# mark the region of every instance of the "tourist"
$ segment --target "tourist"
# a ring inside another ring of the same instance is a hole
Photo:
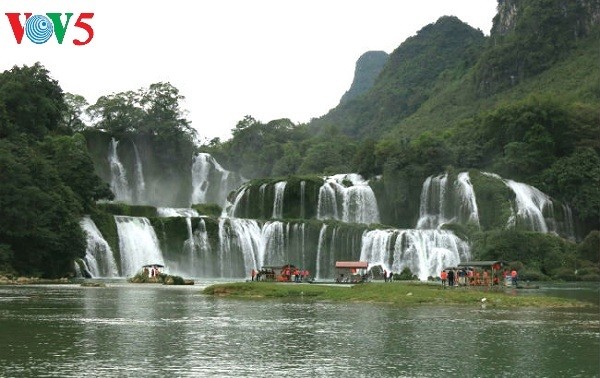
[[[453,269],[450,269],[448,272],[447,279],[448,277],[448,286],[450,287],[454,286],[454,282],[455,274]]]
[[[484,269],[483,274],[483,278],[484,284],[485,286],[489,286],[490,281],[489,280],[489,274],[487,270],[488,269]]]
[[[440,276],[440,277],[442,281],[442,286],[445,287],[447,282],[447,272],[444,270],[442,270]]]
[[[385,282],[387,282],[387,272],[384,268],[383,273],[383,277]]]
[[[511,272],[512,285],[516,287],[517,285],[518,275],[517,270],[513,268]]]
[[[251,271],[251,280],[253,281],[255,280],[256,272],[254,268]]]

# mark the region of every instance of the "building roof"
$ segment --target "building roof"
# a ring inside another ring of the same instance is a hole
[[[359,269],[364,269],[368,268],[368,262],[364,261],[336,261],[335,267],[338,268]]]

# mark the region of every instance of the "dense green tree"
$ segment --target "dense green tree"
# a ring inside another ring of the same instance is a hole
[[[75,258],[84,256],[86,245],[85,237],[79,224],[82,208],[73,192],[62,181],[56,170],[42,154],[22,140],[18,144],[5,139],[0,139],[0,215],[0,243],[9,246],[12,255],[8,255],[11,265],[19,274],[52,277],[64,276],[71,272]]]
[[[64,97],[66,108],[63,113],[63,117],[61,125],[64,128],[69,131],[78,132],[84,130],[86,126],[82,119],[83,116],[89,104],[83,96],[70,93],[65,93]]]
[[[64,100],[64,95],[57,81],[51,78],[48,71],[38,62],[31,66],[16,66],[0,75],[0,122],[2,126],[0,130],[0,137],[7,136],[15,132],[22,132],[38,139],[58,128],[66,108]]]
[[[94,173],[94,166],[87,149],[85,138],[80,133],[75,135],[50,138],[46,138],[41,147],[49,160],[56,168],[61,180],[70,188],[87,211],[93,207],[96,201],[102,199],[113,199],[114,197],[107,183],[102,182],[98,176]]]

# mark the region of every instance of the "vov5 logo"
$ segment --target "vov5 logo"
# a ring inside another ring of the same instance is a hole
[[[11,26],[17,44],[21,44],[24,35],[32,42],[36,44],[45,44],[54,34],[58,43],[63,44],[73,13],[63,13],[66,17],[64,24],[61,19],[62,13],[47,13],[44,15],[37,14],[32,16],[32,13],[24,13],[25,19],[25,23],[21,24],[21,13],[5,13]],[[80,13],[72,27],[82,29],[87,35],[86,40],[72,39],[73,45],[80,46],[88,44],[94,38],[94,31],[91,25],[86,21],[93,18],[94,13]]]

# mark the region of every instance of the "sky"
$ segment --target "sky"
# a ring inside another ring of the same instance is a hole
[[[158,82],[170,82],[186,97],[182,105],[202,141],[216,137],[227,139],[238,121],[248,114],[265,123],[273,119],[288,118],[297,124],[321,116],[336,106],[352,82],[356,61],[365,51],[380,50],[390,53],[407,38],[444,15],[453,15],[489,36],[497,4],[496,0],[174,0],[165,1],[146,0],[2,0],[0,4],[0,70],[41,62],[66,92],[83,95],[91,105],[101,96],[145,87]],[[54,35],[46,43],[34,44],[24,35],[21,45],[17,43],[6,13],[27,13],[38,15],[49,13],[74,13],[65,32],[63,44],[59,44]],[[73,39],[85,40],[88,36],[84,29],[75,26],[80,13],[95,13],[91,19],[81,19],[93,29],[93,38],[84,46],[73,45]]]

